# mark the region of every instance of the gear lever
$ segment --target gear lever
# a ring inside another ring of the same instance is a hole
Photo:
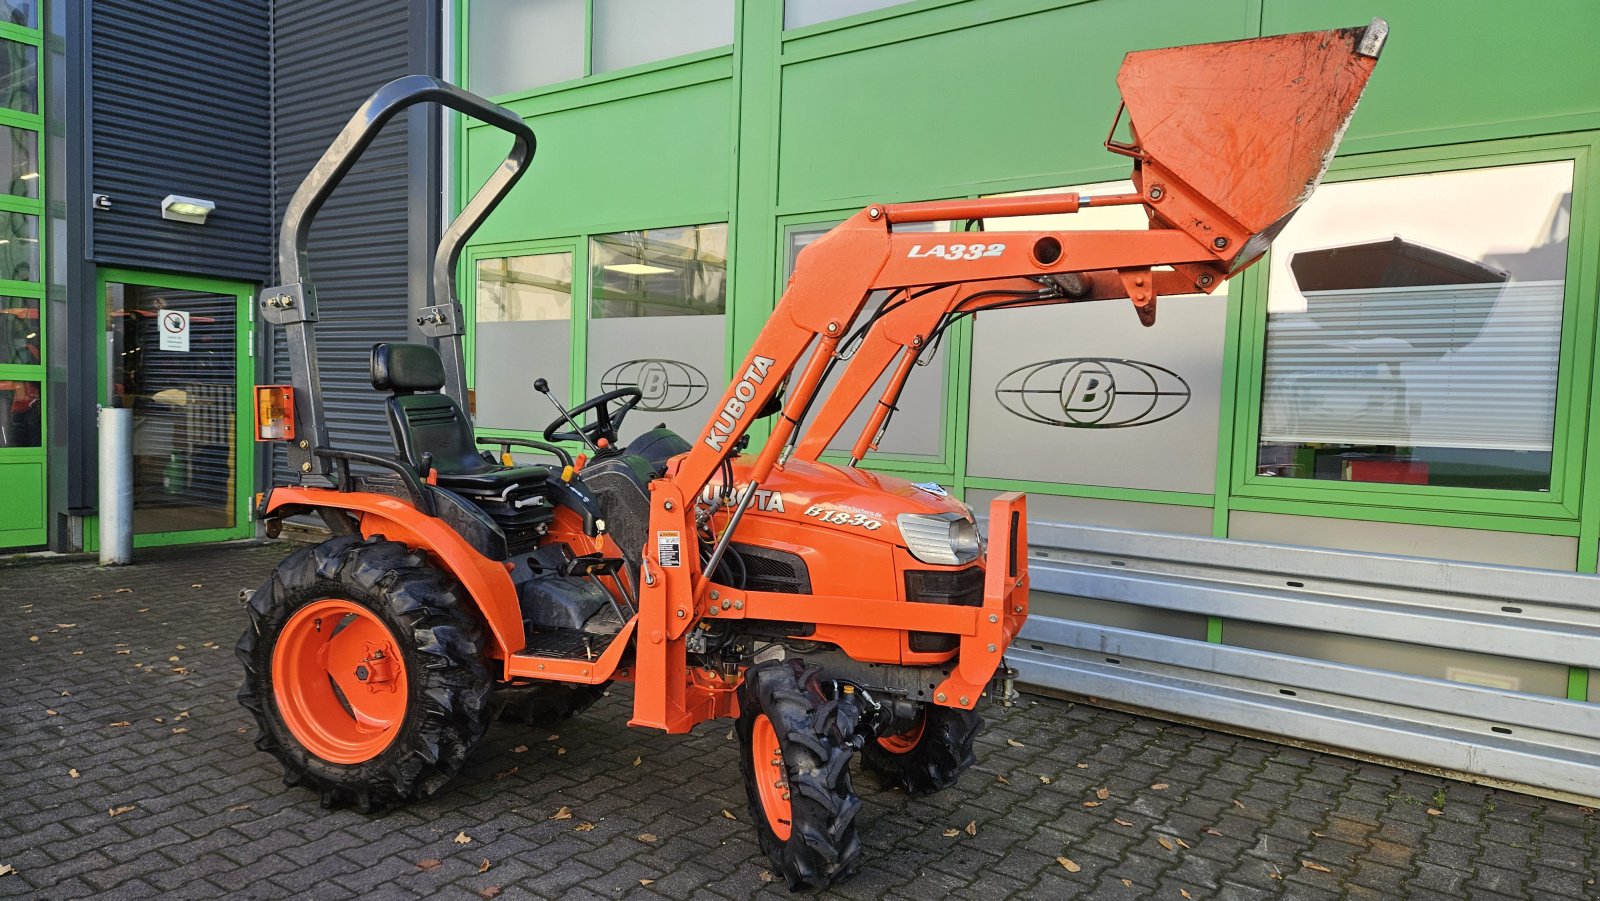
[[[535,390],[546,396],[557,409],[566,421],[595,454],[599,454],[599,449],[583,430],[571,417],[566,409],[550,392],[548,382],[543,378],[539,378],[534,381]]]

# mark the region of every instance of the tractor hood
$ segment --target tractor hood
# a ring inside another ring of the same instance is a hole
[[[802,523],[817,524],[868,535],[903,546],[905,542],[899,528],[898,517],[904,514],[936,515],[952,514],[971,519],[970,509],[933,482],[919,483],[858,468],[847,468],[804,459],[791,459],[783,468],[775,468],[767,481],[759,486],[750,513]],[[741,490],[746,483],[749,462],[734,461],[735,481]]]

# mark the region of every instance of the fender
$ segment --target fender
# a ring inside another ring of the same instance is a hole
[[[362,536],[380,535],[429,552],[465,589],[465,602],[474,607],[488,625],[491,637],[490,655],[505,660],[525,646],[526,638],[516,602],[516,591],[505,565],[480,555],[465,539],[442,521],[426,515],[402,500],[387,495],[282,485],[274,489],[266,500],[265,514],[290,506],[340,509],[358,516]],[[496,598],[507,599],[510,603],[493,603]]]

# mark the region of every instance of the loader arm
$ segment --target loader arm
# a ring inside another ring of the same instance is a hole
[[[680,731],[705,715],[676,673],[684,668],[684,635],[704,614],[710,581],[701,567],[692,507],[762,411],[788,385],[783,407],[717,544],[726,544],[756,488],[793,450],[814,458],[898,355],[901,363],[852,456],[859,459],[870,445],[919,353],[947,317],[996,307],[1128,298],[1145,325],[1152,324],[1161,294],[1206,293],[1259,258],[1322,178],[1378,58],[1388,27],[1375,19],[1370,26],[1129,53],[1117,77],[1128,116],[1132,140],[1119,142],[1113,133],[1105,145],[1133,160],[1133,193],[1088,198],[1076,194],[870,205],[803,250],[786,290],[700,433],[666,476],[652,484],[650,536],[643,553],[638,666],[641,685],[660,684],[666,689],[636,694],[634,723]],[[893,226],[931,221],[1074,213],[1085,207],[1143,205],[1149,228],[1118,231],[897,233]],[[797,435],[851,328],[875,290],[896,292],[866,329],[862,343],[817,418],[812,435]],[[960,669],[970,655],[971,636],[962,638]],[[987,560],[990,574],[1008,569],[1004,561]]]

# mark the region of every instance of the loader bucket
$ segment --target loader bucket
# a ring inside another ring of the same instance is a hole
[[[1247,234],[1251,239],[1231,244],[1238,251],[1228,262],[1234,271],[1254,260],[1317,186],[1332,157],[1375,65],[1389,28],[1383,20],[1375,18],[1369,26],[1128,53],[1117,78],[1134,134],[1131,145],[1108,140],[1108,148],[1139,158],[1146,193],[1153,177],[1175,180],[1190,189],[1182,193],[1197,197],[1201,211],[1150,206],[1156,216],[1203,239],[1223,231]],[[1232,219],[1232,223],[1203,223],[1207,213]]]

